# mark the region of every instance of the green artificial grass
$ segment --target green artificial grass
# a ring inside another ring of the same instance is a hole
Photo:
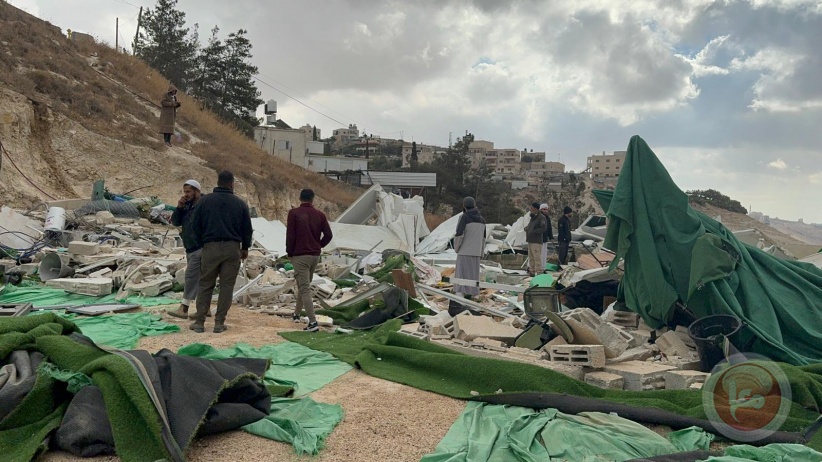
[[[694,418],[707,419],[702,403],[702,394],[696,391],[684,390],[633,391],[603,390],[542,367],[503,360],[482,358],[465,355],[432,343],[397,333],[400,321],[392,321],[373,331],[348,334],[289,332],[279,334],[289,340],[322,351],[326,351],[373,376],[459,399],[472,399],[472,392],[490,396],[501,389],[503,393],[531,392],[562,393],[634,406],[655,408]],[[822,405],[822,364],[799,367],[780,363],[793,389],[793,403],[789,416],[780,430],[790,432],[801,432],[817,419]],[[822,451],[822,432],[817,432],[808,444],[811,448]]]

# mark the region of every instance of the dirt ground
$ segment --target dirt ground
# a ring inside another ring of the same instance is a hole
[[[287,461],[310,460],[320,462],[355,461],[417,461],[424,455],[432,451],[464,408],[465,402],[375,378],[355,369],[338,378],[332,383],[310,395],[315,401],[342,405],[345,414],[344,418],[327,439],[326,446],[316,457],[297,457],[291,445],[269,440],[240,431],[236,431],[196,439],[187,453],[187,460],[194,462],[228,462]],[[228,330],[221,334],[212,334],[213,318],[207,318],[205,334],[197,334],[188,329],[189,322],[163,314],[164,320],[181,326],[181,332],[141,339],[138,348],[154,352],[164,348],[174,351],[183,346],[196,342],[206,343],[223,349],[241,341],[255,346],[285,342],[277,333],[304,327],[287,319],[266,315],[235,305],[229,313],[227,321]],[[63,452],[49,452],[38,460],[49,462],[86,462],[119,461],[118,457],[79,458]],[[150,308],[146,311],[160,312],[177,306]]]

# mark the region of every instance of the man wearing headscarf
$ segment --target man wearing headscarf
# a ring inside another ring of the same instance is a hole
[[[179,200],[176,208],[171,217],[172,224],[182,228],[181,236],[186,253],[186,262],[184,292],[181,304],[178,310],[168,312],[169,315],[184,319],[189,317],[189,306],[196,298],[199,287],[200,271],[202,252],[202,247],[194,238],[191,222],[194,210],[201,197],[201,187],[198,181],[191,179],[185,182],[183,186],[183,195]]]
[[[455,236],[454,245],[457,255],[455,278],[479,281],[480,260],[484,252],[485,246],[486,222],[477,208],[474,198],[469,196],[463,200],[463,213],[458,223]],[[479,287],[454,284],[454,293],[462,298],[466,295],[479,295]]]
[[[166,146],[171,147],[171,136],[175,131],[176,111],[181,105],[176,99],[177,90],[175,86],[171,85],[166,93],[162,96],[161,103],[160,124],[160,131],[164,136],[164,141]]]

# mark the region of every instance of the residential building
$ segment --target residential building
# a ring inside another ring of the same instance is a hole
[[[373,134],[366,137],[365,136],[361,137],[354,142],[356,153],[364,155],[367,153],[371,154],[375,154],[381,151],[381,141],[379,136],[374,136]]]
[[[325,152],[325,143],[321,141],[306,141],[307,149],[307,153],[310,155],[323,155]]]
[[[521,152],[516,149],[495,149],[491,150],[487,150],[485,160],[489,168],[492,168],[496,176],[504,179],[508,179],[520,175],[522,171]]]
[[[474,140],[469,145],[469,155],[471,159],[471,168],[474,169],[479,168],[484,161],[488,150],[494,150],[494,143],[489,141],[479,140]]]
[[[305,168],[320,173],[327,172],[362,171],[368,171],[368,160],[363,158],[336,156],[307,155]]]
[[[255,143],[263,150],[269,154],[282,159],[288,162],[301,166],[306,166],[306,156],[308,152],[305,133],[302,129],[293,129],[283,122],[278,119],[274,125],[266,125],[254,127]]]
[[[442,149],[435,146],[420,144],[416,144],[417,154],[417,161],[421,164],[433,162],[436,154],[440,152],[444,152]],[[402,167],[406,168],[410,167],[410,159],[412,151],[412,142],[404,142],[402,149],[402,156],[403,162]]]
[[[604,150],[602,155],[597,155],[589,156],[587,160],[588,171],[593,179],[611,181],[615,181],[619,176],[623,164],[625,160],[626,151],[614,151],[613,154],[606,154]]]
[[[546,153],[544,152],[534,152],[532,149],[531,151],[527,153],[523,152],[523,157],[527,156],[531,158],[531,162],[546,162]]]
[[[348,128],[341,128],[333,130],[333,137],[335,138],[334,147],[337,148],[341,148],[350,144],[356,141],[359,137],[359,131],[356,124],[350,124]]]
[[[558,162],[546,162],[537,162],[523,163],[523,170],[529,175],[543,178],[554,175],[565,173],[565,164]]]
[[[299,128],[305,132],[307,142],[308,141],[314,141],[314,131],[316,128],[316,140],[318,141],[322,139],[321,133],[321,129],[317,128],[309,124],[307,124]]]

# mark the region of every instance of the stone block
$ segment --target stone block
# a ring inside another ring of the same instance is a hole
[[[139,283],[130,283],[127,287],[128,291],[134,293],[138,293],[142,296],[147,297],[156,297],[163,293],[172,289],[173,285],[173,280],[172,276],[166,273],[151,278]]]
[[[36,274],[39,270],[39,264],[35,263],[26,263],[24,264],[18,265],[15,269],[26,274],[30,276]]]
[[[602,323],[596,328],[595,333],[600,342],[605,348],[605,353],[608,358],[614,358],[619,356],[625,352],[629,346],[629,340],[633,338],[628,334],[623,335],[623,330],[608,323]]]
[[[612,310],[608,314],[604,320],[613,324],[618,325],[622,327],[637,328],[639,324],[640,317],[637,313],[622,311],[617,311]]]
[[[592,345],[601,344],[599,337],[596,334],[595,330],[590,328],[574,319],[569,318],[564,320],[573,334],[573,344]]]
[[[113,214],[108,211],[100,211],[95,214],[96,218],[98,224],[103,226],[113,224],[115,223],[115,218]]]
[[[703,384],[711,374],[698,371],[686,370],[677,370],[673,371],[668,371],[664,373],[666,389],[673,390],[682,390],[690,388],[695,383]]]
[[[457,338],[464,341],[470,341],[476,338],[481,337],[502,341],[511,344],[514,340],[523,330],[495,322],[492,318],[485,316],[458,316],[454,318],[454,333]]]
[[[629,348],[637,347],[650,343],[651,336],[651,332],[649,330],[637,329],[628,331],[632,338],[629,342]]]
[[[657,338],[655,343],[659,346],[661,352],[667,357],[678,356],[682,358],[688,357],[692,350],[687,346],[676,332],[672,331],[668,331]]]
[[[113,274],[113,270],[109,268],[103,268],[99,270],[88,274],[89,278],[111,278]]]
[[[655,364],[649,362],[637,361],[629,361],[621,363],[605,366],[604,371],[622,376],[625,380],[624,389],[635,391],[640,391],[665,388],[665,378],[664,373],[675,369],[674,367]]]
[[[696,345],[693,340],[690,336],[688,332],[688,328],[684,326],[677,326],[675,332],[686,345],[690,348],[694,350],[696,349]]]
[[[111,295],[113,287],[112,278],[87,278],[83,279],[69,278],[59,278],[46,281],[46,286],[60,289],[72,293],[95,296]]]
[[[564,337],[560,336],[558,336],[547,342],[543,348],[548,352],[551,346],[560,345],[568,345],[568,344]]]
[[[587,373],[584,378],[585,383],[604,389],[622,390],[624,386],[624,378],[619,375],[607,372],[596,371]]]
[[[697,371],[701,370],[701,363],[696,353],[690,353],[689,355],[683,358],[678,356],[665,357],[660,363],[665,365],[674,367],[679,370],[688,370]]]
[[[579,366],[587,366],[597,368],[603,368],[606,364],[606,357],[604,345],[555,345],[550,348],[549,354],[551,361],[566,363]]]

